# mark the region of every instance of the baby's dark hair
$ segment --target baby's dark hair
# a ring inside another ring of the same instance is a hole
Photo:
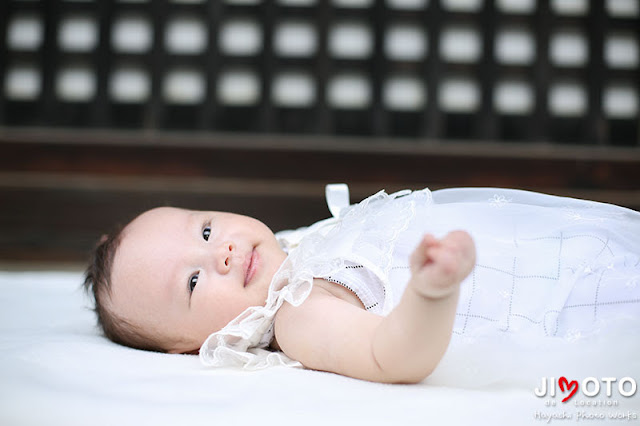
[[[94,310],[97,316],[97,322],[106,337],[118,344],[138,349],[160,352],[167,352],[155,336],[141,332],[140,328],[125,319],[118,316],[110,308],[109,300],[111,296],[112,282],[112,271],[115,255],[122,239],[126,227],[117,226],[114,231],[102,237],[91,253],[89,263],[85,273],[85,279],[83,285],[85,291],[93,296],[94,302]]]

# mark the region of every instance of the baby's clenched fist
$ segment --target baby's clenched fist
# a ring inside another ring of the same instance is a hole
[[[429,234],[425,235],[410,257],[410,266],[412,275],[410,284],[417,292],[425,297],[436,299],[447,297],[452,294],[458,289],[460,284],[471,272],[475,263],[475,246],[472,239],[466,231],[453,231],[440,240]]]

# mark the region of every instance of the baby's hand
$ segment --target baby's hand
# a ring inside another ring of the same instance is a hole
[[[463,231],[453,231],[440,240],[430,234],[426,234],[409,259],[412,275],[410,284],[419,294],[432,299],[439,299],[448,296],[456,291],[461,283],[473,269],[475,262],[475,247],[473,241],[468,233]]]

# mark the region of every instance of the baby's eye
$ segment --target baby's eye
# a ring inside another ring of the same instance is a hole
[[[208,241],[210,237],[211,233],[211,227],[208,226],[204,228],[202,232],[202,236],[205,241]]]
[[[193,292],[195,288],[198,281],[199,275],[200,274],[196,274],[192,276],[191,276],[188,283],[189,291],[192,292]]]

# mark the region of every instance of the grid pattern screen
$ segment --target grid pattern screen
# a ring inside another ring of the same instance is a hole
[[[0,126],[55,126],[97,128],[170,129],[396,137],[419,140],[442,139],[529,141],[639,146],[640,0],[439,0],[114,0],[5,0],[0,3]]]

